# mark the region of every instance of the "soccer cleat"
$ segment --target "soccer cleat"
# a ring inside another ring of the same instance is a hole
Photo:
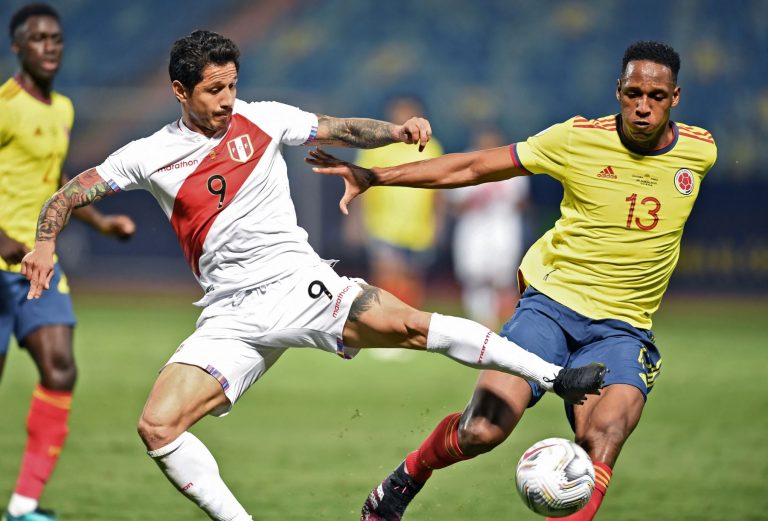
[[[424,484],[417,482],[405,472],[405,463],[403,462],[379,485],[370,493],[362,508],[360,521],[400,521],[409,503],[422,488]]]
[[[585,366],[574,368],[563,368],[557,375],[553,381],[553,391],[567,402],[575,404],[582,404],[586,398],[586,394],[591,394],[600,395],[600,389],[603,385],[605,375],[608,371],[604,364],[600,363],[591,363]]]
[[[34,511],[20,516],[12,516],[10,513],[6,512],[4,520],[7,521],[57,521],[58,517],[53,511],[39,508]]]

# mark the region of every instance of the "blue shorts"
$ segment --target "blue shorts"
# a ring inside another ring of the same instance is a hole
[[[603,362],[609,370],[605,378],[605,385],[626,384],[636,387],[647,397],[660,373],[661,365],[661,355],[655,344],[652,331],[637,328],[624,321],[613,319],[596,320],[588,318],[553,300],[530,286],[522,295],[513,318],[502,327],[500,334],[549,362],[565,367],[577,367],[593,362]],[[534,393],[529,407],[536,404],[545,392],[538,384],[529,382]],[[573,427],[573,406],[566,403],[566,412]]]
[[[7,352],[12,333],[20,345],[24,345],[24,339],[31,333],[42,326],[51,325],[65,325],[74,326],[76,321],[66,279],[59,265],[56,264],[53,277],[49,289],[44,291],[40,299],[30,300],[26,298],[30,286],[28,280],[20,273],[0,271],[0,356]]]

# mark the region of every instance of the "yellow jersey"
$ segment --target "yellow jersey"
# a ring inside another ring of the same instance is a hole
[[[437,222],[435,208],[436,193],[432,190],[423,190],[404,187],[388,187],[384,189],[373,187],[362,196],[362,208],[363,224],[369,236],[378,240],[401,247],[417,251],[423,251],[432,248],[436,239]],[[375,149],[360,150],[355,162],[364,168],[391,166],[438,157],[443,154],[443,149],[437,140],[432,138],[422,152],[418,152],[418,146],[398,143]]]
[[[37,222],[41,208],[47,200],[60,186],[62,164],[69,148],[69,135],[74,119],[74,111],[71,100],[53,91],[50,102],[38,99],[23,89],[15,79],[11,78],[0,87],[0,226],[8,235],[32,248],[34,244]],[[9,267],[0,257],[0,270],[19,271],[20,263]]]
[[[716,146],[710,133],[700,128],[669,122],[674,131],[674,140],[664,148],[645,154],[627,148],[621,132],[620,116],[614,115],[594,120],[577,117],[553,126],[528,140],[509,146],[515,165],[533,174],[547,173],[562,183],[564,194],[561,204],[561,218],[527,252],[521,264],[523,282],[579,313],[593,319],[620,319],[640,328],[650,328],[679,256],[683,228],[696,200],[702,181],[716,160]]]

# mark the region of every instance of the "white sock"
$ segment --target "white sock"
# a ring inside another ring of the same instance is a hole
[[[427,340],[427,350],[443,354],[467,366],[483,369],[492,369],[516,375],[538,384],[548,391],[552,391],[552,381],[562,368],[543,359],[494,333],[486,327],[470,320],[432,313]]]
[[[253,517],[249,516],[220,477],[218,466],[213,456],[204,444],[190,432],[185,432],[167,446],[148,452],[148,456],[152,457],[169,480],[184,494],[216,521],[251,521]]]
[[[15,517],[20,517],[35,510],[38,506],[38,500],[33,498],[13,493],[9,502],[7,509],[9,514]]]

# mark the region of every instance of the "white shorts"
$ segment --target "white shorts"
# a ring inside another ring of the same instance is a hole
[[[200,367],[219,381],[230,403],[225,407],[211,412],[217,416],[226,414],[245,391],[253,384],[274,364],[288,347],[312,347],[335,353],[350,360],[359,350],[344,346],[342,339],[343,330],[352,303],[361,291],[360,280],[339,276],[327,263],[304,269],[287,278],[269,285],[239,292],[231,297],[214,302],[204,309],[197,323],[196,331],[181,344],[166,364],[181,363]]]

